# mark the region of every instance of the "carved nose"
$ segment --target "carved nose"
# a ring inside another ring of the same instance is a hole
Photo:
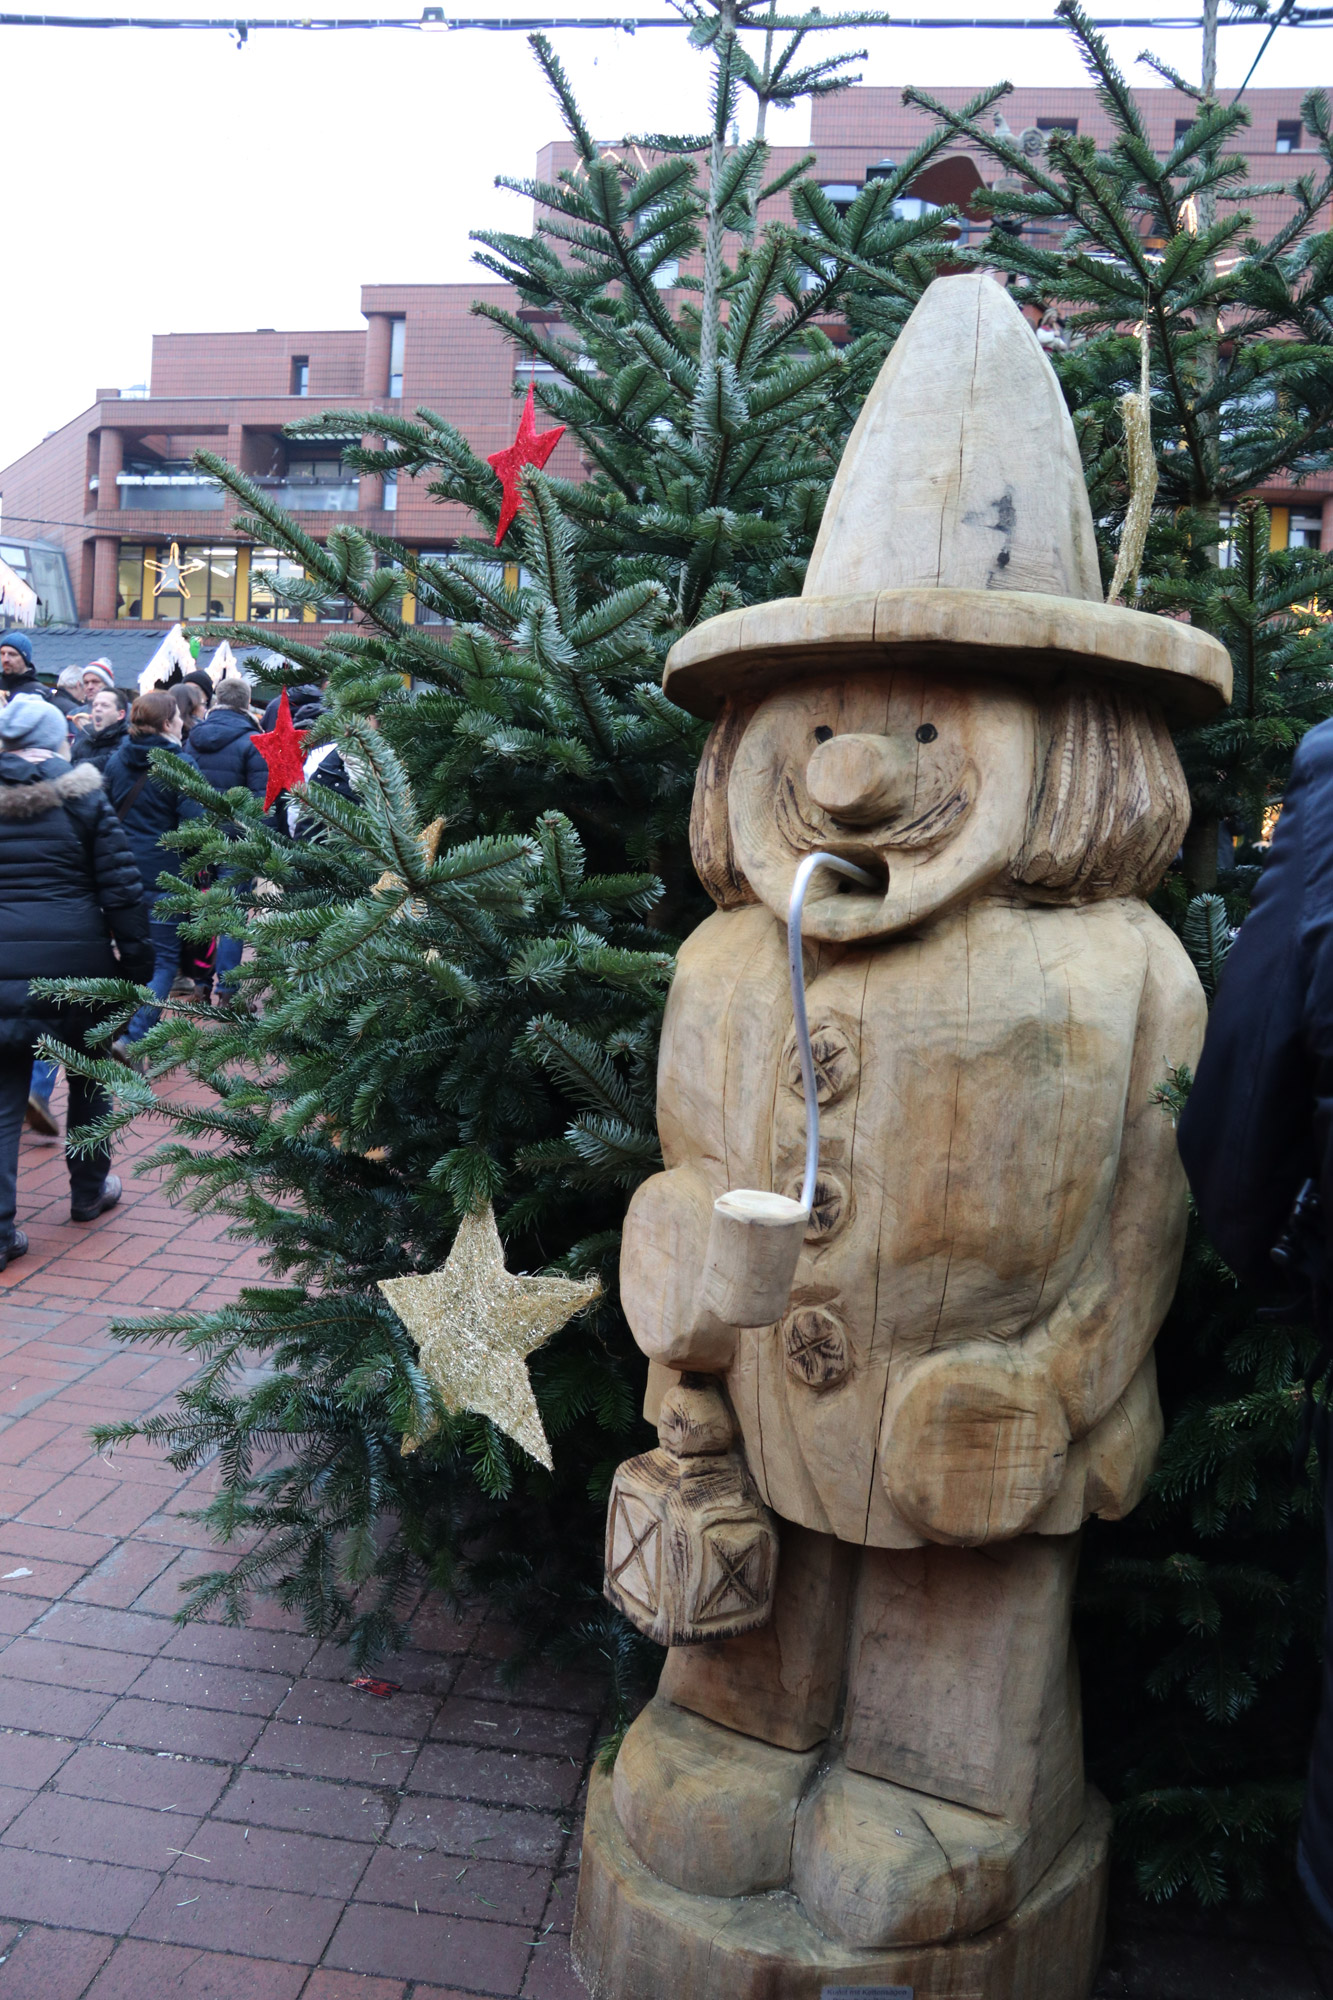
[[[910,799],[915,779],[915,757],[893,738],[869,734],[838,735],[816,747],[807,765],[806,784],[811,799],[834,819],[854,826],[893,819]]]

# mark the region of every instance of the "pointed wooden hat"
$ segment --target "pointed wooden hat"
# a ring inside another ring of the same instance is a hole
[[[1052,368],[1027,321],[1004,289],[987,277],[963,275],[935,280],[917,305],[867,398],[834,480],[801,595],[726,613],[698,626],[672,646],[664,675],[665,692],[696,715],[715,716],[727,695],[750,696],[804,676],[896,665],[965,667],[1050,682],[1071,668],[1140,687],[1181,721],[1206,717],[1231,698],[1231,664],[1225,648],[1210,635],[1179,622],[1103,603],[1093,527],[1074,430]]]

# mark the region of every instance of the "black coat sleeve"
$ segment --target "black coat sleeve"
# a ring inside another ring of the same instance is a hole
[[[1213,1006],[1195,1082],[1179,1124],[1179,1149],[1200,1214],[1214,1244],[1235,1272],[1248,1282],[1271,1289],[1277,1277],[1269,1254],[1285,1225],[1300,1185],[1321,1166],[1317,1124],[1318,1059],[1310,1034],[1309,951],[1306,923],[1311,862],[1326,835],[1333,796],[1333,735],[1312,731],[1297,755],[1275,837],[1251,910],[1229,955]]]
[[[141,875],[123,825],[104,792],[98,792],[88,801],[88,841],[93,873],[93,888],[118,951],[124,976],[139,983],[151,977],[155,958],[149,928],[149,905],[144,896]]]

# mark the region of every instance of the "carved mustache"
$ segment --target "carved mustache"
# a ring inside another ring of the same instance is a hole
[[[912,820],[896,826],[891,817],[870,826],[859,825],[854,829],[857,840],[898,850],[920,850],[932,846],[951,834],[972,809],[977,787],[976,768],[967,763],[952,786]],[[778,830],[793,849],[803,852],[828,841],[831,832],[835,840],[851,831],[811,802],[800,771],[790,764],[783,772],[776,795],[775,819]]]

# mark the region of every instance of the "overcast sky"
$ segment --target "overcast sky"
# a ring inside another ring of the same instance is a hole
[[[358,326],[361,283],[466,281],[473,273],[468,231],[478,227],[528,228],[530,206],[493,188],[496,174],[530,174],[537,146],[560,134],[557,113],[522,35],[489,33],[255,33],[242,50],[223,32],[88,31],[3,27],[4,281],[0,327],[0,468],[88,405],[96,386],[147,381],[153,331]],[[609,138],[638,129],[698,129],[705,116],[706,64],[675,31],[580,31],[554,37],[596,135]],[[1087,80],[1067,35],[1051,31],[988,31],[872,29],[864,81],[884,85],[1081,84]],[[1309,86],[1329,76],[1333,30],[1279,31],[1262,62],[1256,84]],[[1130,65],[1144,44],[1185,73],[1198,74],[1198,33],[1135,29],[1110,35],[1118,59]],[[1258,46],[1259,30],[1232,27],[1221,34],[1221,83],[1237,86]],[[1046,0],[984,0],[986,17],[1044,14]],[[807,118],[770,121],[776,143],[803,143]],[[967,13],[963,0],[920,0],[915,12]],[[562,14],[611,12],[586,0],[561,0]],[[1106,0],[1100,13],[1140,12],[1133,0]],[[139,0],[135,12],[167,12],[162,0]],[[639,0],[635,12],[664,13],[660,0]],[[1130,73],[1147,89],[1156,79],[1142,67]],[[342,13],[378,11],[343,0]]]

